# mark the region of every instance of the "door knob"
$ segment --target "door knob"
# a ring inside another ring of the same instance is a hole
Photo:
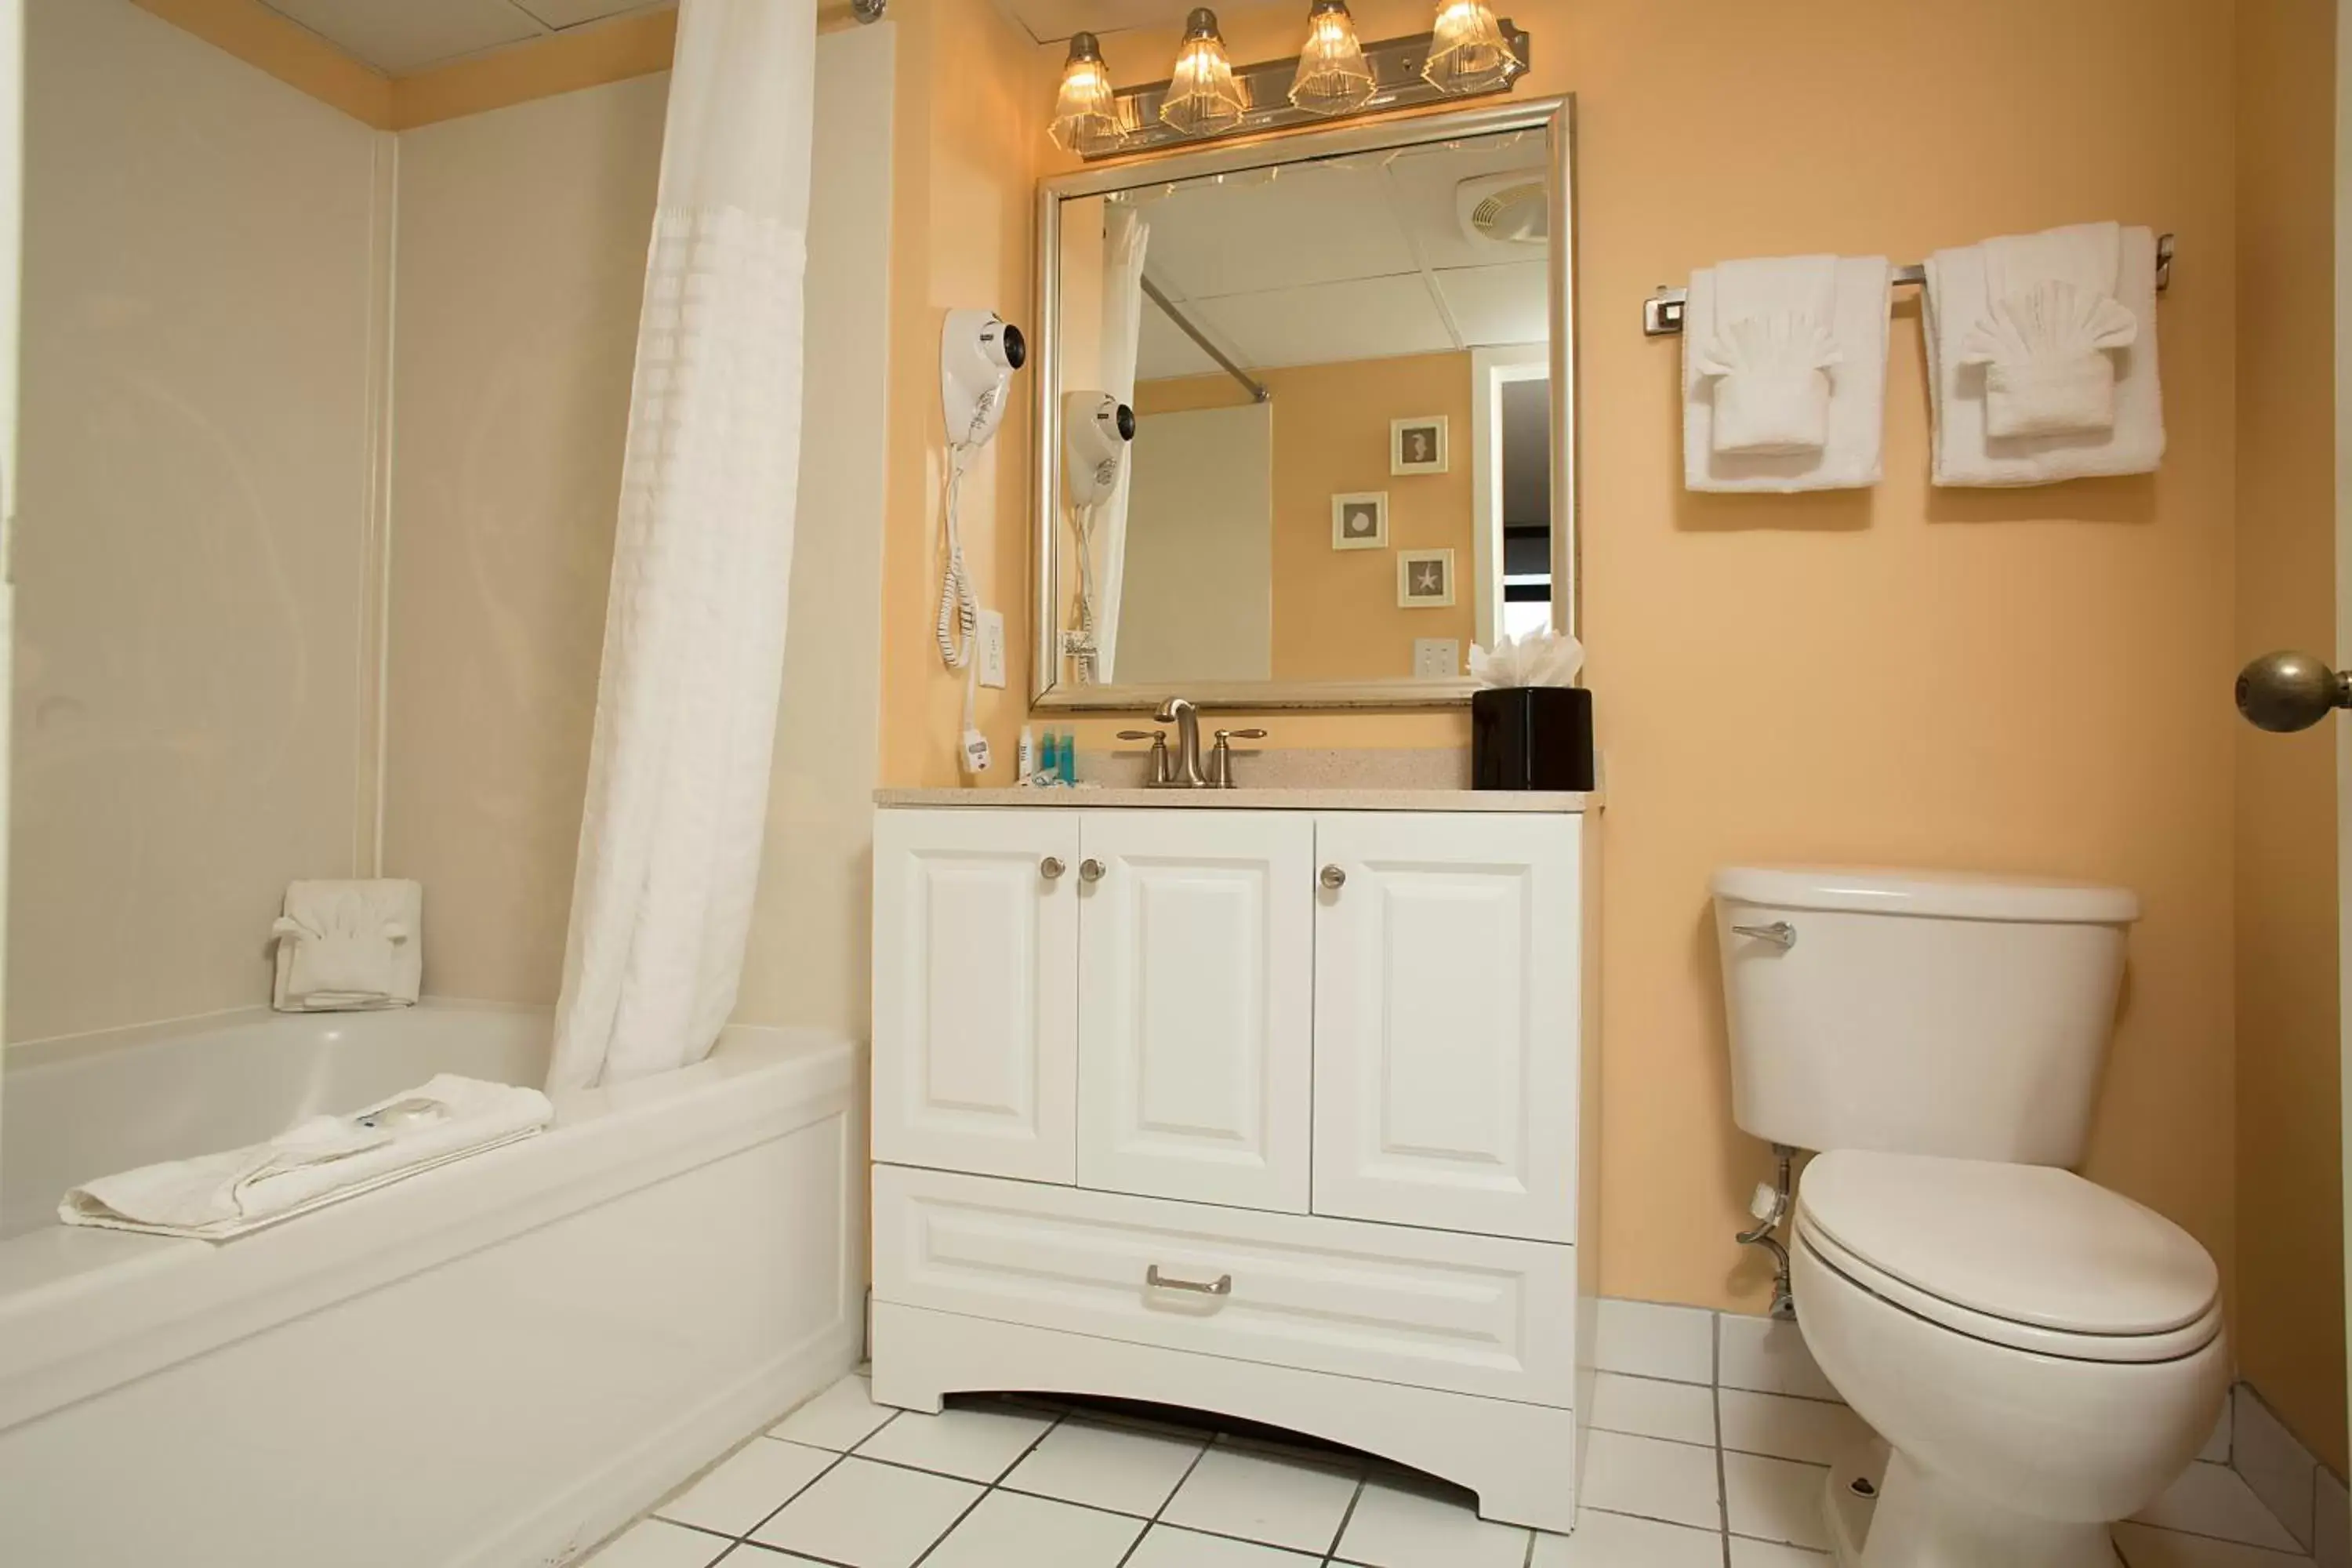
[[[1047,880],[1055,880],[1062,877],[1066,869],[1065,862],[1059,857],[1048,856],[1040,860],[1039,868],[1041,876]]]
[[[1082,860],[1079,868],[1079,873],[1083,880],[1089,883],[1098,882],[1106,873],[1106,867],[1099,859],[1089,858]]]
[[[1339,865],[1325,865],[1320,871],[1318,880],[1323,888],[1335,891],[1344,887],[1347,878],[1345,870]]]
[[[2236,679],[2235,702],[2242,716],[2258,728],[2273,732],[2291,732],[2309,729],[2338,708],[2352,707],[2352,679],[2315,657],[2290,650],[2270,653],[2247,664]]]

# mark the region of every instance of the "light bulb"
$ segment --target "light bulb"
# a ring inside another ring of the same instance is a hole
[[[1444,91],[1463,93],[1483,90],[1507,83],[1522,65],[1509,45],[1486,0],[1440,0],[1429,54],[1422,72],[1423,79]]]
[[[1310,11],[1308,37],[1300,57],[1289,99],[1299,109],[1324,115],[1342,114],[1361,108],[1375,93],[1374,79],[1359,40],[1346,0],[1315,0]]]
[[[1122,135],[1114,89],[1094,34],[1081,31],[1072,37],[1049,133],[1058,146],[1090,155],[1116,147]]]
[[[1231,129],[1242,121],[1244,105],[1212,10],[1202,6],[1189,13],[1185,37],[1160,110],[1161,121],[1182,133],[1199,136],[1213,135]]]

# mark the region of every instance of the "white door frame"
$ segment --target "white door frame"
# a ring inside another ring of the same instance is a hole
[[[1475,348],[1472,352],[1472,459],[1475,586],[1475,637],[1478,645],[1492,648],[1501,626],[1505,568],[1500,402],[1502,385],[1514,381],[1549,379],[1550,353],[1549,343],[1537,343]],[[1562,575],[1555,562],[1552,575],[1557,595]]]

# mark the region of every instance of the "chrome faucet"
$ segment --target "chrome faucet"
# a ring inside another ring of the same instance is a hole
[[[1171,696],[1154,716],[1159,722],[1177,725],[1177,742],[1170,763],[1167,787],[1206,788],[1209,782],[1202,773],[1197,708],[1190,700]]]

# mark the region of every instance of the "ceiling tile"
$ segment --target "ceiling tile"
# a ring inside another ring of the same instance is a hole
[[[1157,308],[1148,308],[1142,312],[1137,358],[1137,379],[1142,381],[1217,373],[1220,366]]]
[[[1443,270],[1435,274],[1438,288],[1468,347],[1539,342],[1549,338],[1548,265],[1540,260],[1496,266]]]
[[[1182,299],[1274,290],[1310,283],[1393,274],[1412,269],[1416,265],[1375,163],[1300,165],[1280,171],[1275,178],[1190,183],[1156,196],[1150,191],[1137,193],[1139,206],[1150,226],[1146,268],[1156,280]]]
[[[1206,300],[1190,307],[1217,338],[1235,344],[1249,365],[1265,368],[1328,363],[1452,350],[1456,346],[1421,276],[1417,273]]]
[[[541,36],[544,30],[530,16],[504,0],[263,0],[271,8],[319,34],[370,66],[394,75],[409,72],[440,60]]]
[[[1040,42],[1061,42],[1080,29],[1100,33],[1134,28],[1179,28],[1196,0],[998,0],[999,9]],[[1288,7],[1297,9],[1303,38],[1305,6],[1295,0],[1224,0],[1213,7],[1226,19],[1251,12]]]
[[[645,11],[667,8],[673,0],[511,0],[515,4],[548,27],[561,29]]]

